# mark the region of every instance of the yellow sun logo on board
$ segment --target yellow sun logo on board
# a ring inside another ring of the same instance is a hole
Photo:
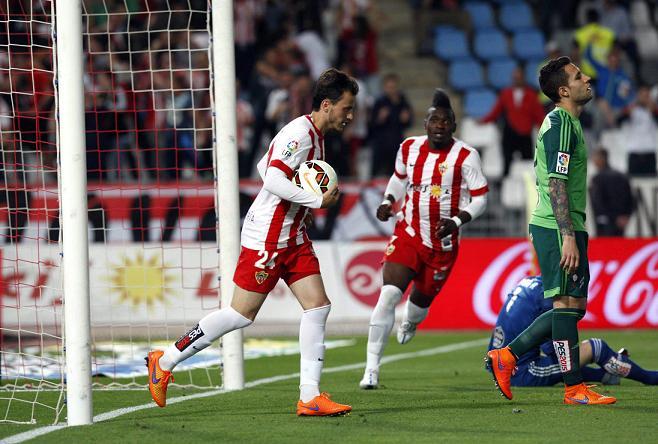
[[[440,185],[438,185],[434,184],[430,186],[430,193],[431,197],[436,198],[434,199],[439,199],[441,195],[442,191]]]
[[[144,304],[148,307],[152,307],[157,302],[166,302],[166,297],[172,293],[171,284],[175,281],[174,277],[167,273],[167,267],[162,265],[160,256],[155,254],[146,260],[140,251],[134,259],[125,255],[121,264],[112,266],[112,273],[109,279],[112,286],[111,291],[118,293],[121,302],[130,302],[134,307]]]

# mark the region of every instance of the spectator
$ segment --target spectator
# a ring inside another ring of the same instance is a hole
[[[375,95],[379,93],[379,84],[380,82],[378,77],[379,65],[377,53],[377,33],[373,28],[365,15],[357,15],[354,20],[355,27],[352,32],[346,33],[342,43],[343,52],[340,56],[340,62],[351,65],[355,76],[367,85],[369,93]]]
[[[601,24],[612,30],[615,34],[616,42],[628,56],[632,62],[636,78],[641,78],[641,62],[636,42],[634,38],[632,24],[627,10],[616,0],[603,0],[603,7]]]
[[[633,198],[629,180],[624,174],[611,168],[608,163],[608,150],[600,148],[593,153],[593,160],[598,172],[592,178],[589,191],[596,223],[596,235],[600,237],[609,236],[623,236],[630,217],[633,211]]]
[[[629,105],[633,97],[633,90],[632,81],[620,65],[620,49],[616,46],[608,53],[607,60],[607,64],[604,65],[595,60],[592,54],[592,44],[587,46],[585,53],[585,59],[593,66],[597,73],[597,78],[595,84],[596,107],[594,111],[594,117],[593,127],[594,133],[598,136],[604,127],[614,127],[616,123],[616,119],[620,111],[625,107]]]
[[[263,15],[264,11],[264,5],[262,1],[258,0],[236,0],[234,3],[234,30],[235,52],[236,74],[239,80],[244,84],[248,82],[252,71],[256,53],[256,48],[257,36],[256,32],[257,26]]]
[[[250,103],[246,100],[244,98],[240,92],[240,84],[238,79],[236,79],[236,125],[237,123],[236,142],[240,163],[241,164],[245,161],[244,158],[249,152],[251,145],[251,139],[253,135],[254,111]]]
[[[383,79],[383,94],[375,102],[372,110],[369,137],[374,156],[378,160],[372,163],[372,177],[389,176],[393,173],[395,157],[400,144],[404,138],[404,131],[411,126],[413,111],[407,99],[400,89],[398,74],[387,74]]]
[[[649,86],[641,85],[638,89],[636,100],[622,112],[617,123],[627,121],[625,142],[628,152],[628,176],[643,176],[656,177],[656,151],[658,144],[658,107],[656,101],[652,99]]]
[[[582,56],[590,43],[592,46],[592,57],[602,65],[605,64],[606,59],[609,52],[612,48],[615,38],[615,34],[611,29],[604,26],[599,23],[600,15],[598,11],[592,8],[587,11],[587,23],[575,31],[574,38],[575,43],[578,48]],[[582,72],[588,76],[596,78],[598,74],[595,68],[586,60],[582,60],[581,64]]]
[[[524,73],[521,67],[517,65],[512,74],[512,86],[503,89],[500,93],[497,101],[488,114],[481,119],[479,123],[486,123],[493,122],[502,117],[503,121],[503,132],[502,143],[504,162],[503,177],[507,176],[512,162],[514,153],[518,151],[523,159],[532,159],[534,155],[532,140],[533,127],[541,125],[544,115],[544,110],[539,100],[538,92],[526,84]]]

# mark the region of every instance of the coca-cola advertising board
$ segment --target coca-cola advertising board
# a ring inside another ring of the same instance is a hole
[[[155,249],[144,248],[138,244],[109,246],[91,245],[90,252],[91,311],[93,327],[161,325],[191,325],[218,306],[217,251],[214,243],[189,243],[182,249],[174,244]],[[528,242],[524,239],[467,239],[462,240],[458,259],[450,279],[432,306],[428,317],[419,327],[426,329],[488,329],[495,323],[496,315],[509,291],[530,271],[532,260]],[[583,328],[654,328],[658,326],[658,240],[626,239],[591,239],[589,256],[591,276],[587,317],[580,323]],[[61,322],[61,274],[59,250],[55,244],[38,248],[1,246],[0,291],[1,303],[0,324],[4,328],[27,327],[33,323],[45,328]],[[314,246],[320,262],[325,286],[333,304],[329,322],[335,326],[349,325],[365,332],[381,286],[381,262],[385,241],[366,242],[315,242]],[[261,324],[297,324],[302,309],[282,281],[268,298],[256,320]],[[402,302],[398,307],[398,320],[403,306]]]

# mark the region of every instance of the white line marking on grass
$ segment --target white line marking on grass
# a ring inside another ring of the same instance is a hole
[[[451,352],[487,344],[490,338],[482,338],[480,339],[445,345],[414,352],[402,353],[384,357],[380,363],[384,364],[419,357],[424,357]],[[65,423],[42,427],[5,438],[0,443],[10,444],[23,442],[68,427]],[[158,407],[154,402],[132,407],[122,408],[94,416],[93,421],[95,423],[106,421],[123,415],[150,408]],[[167,400],[168,405],[200,398],[208,397],[230,392],[231,390],[218,389],[211,391],[176,397]],[[245,388],[249,388],[299,377],[299,373],[290,373],[292,374],[280,375],[256,380],[245,383]],[[322,373],[333,373],[364,368],[365,363],[361,362],[341,366],[325,368]]]

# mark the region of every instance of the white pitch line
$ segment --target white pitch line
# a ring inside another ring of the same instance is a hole
[[[480,339],[445,345],[415,352],[401,353],[381,358],[381,363],[384,364],[419,357],[424,357],[441,354],[487,344],[490,338],[480,338]],[[58,424],[38,428],[2,439],[0,443],[5,444],[19,443],[69,427],[65,424]],[[158,406],[152,402],[150,403],[132,407],[122,408],[94,416],[93,421],[95,423],[106,421],[123,415]],[[167,399],[168,405],[200,398],[208,397],[230,392],[230,390],[218,389],[211,391]],[[245,383],[245,388],[249,388],[270,383],[282,381],[299,377],[299,373],[290,373],[292,374],[280,375],[256,380]],[[356,363],[323,369],[323,373],[333,373],[364,368],[365,362]]]

